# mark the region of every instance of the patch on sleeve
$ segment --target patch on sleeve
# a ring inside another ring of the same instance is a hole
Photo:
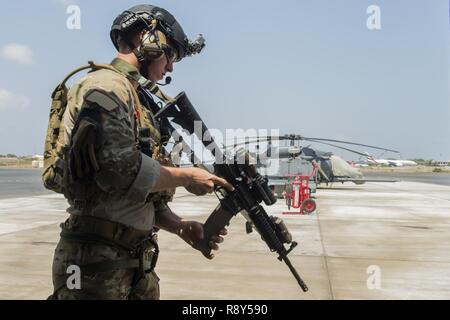
[[[95,103],[108,111],[111,111],[117,108],[121,105],[120,101],[114,93],[110,92],[106,92],[103,90],[97,88],[89,90],[84,96],[84,99],[86,102]]]

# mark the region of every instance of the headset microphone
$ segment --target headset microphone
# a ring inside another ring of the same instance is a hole
[[[170,84],[172,80],[173,79],[169,76],[168,75],[165,79],[165,83],[164,84],[160,83],[156,83],[160,86],[165,86]]]

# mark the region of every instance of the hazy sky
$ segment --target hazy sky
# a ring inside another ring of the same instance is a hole
[[[175,14],[189,37],[203,32],[208,44],[201,55],[186,59],[175,66],[172,83],[166,90],[173,95],[185,90],[208,126],[221,129],[232,128],[280,129],[284,133],[296,133],[310,136],[351,140],[400,150],[404,158],[430,158],[450,160],[450,65],[449,0],[420,1],[416,0],[350,0],[228,1],[152,1]],[[16,0],[0,4],[0,153],[33,154],[42,152],[47,123],[51,92],[64,75],[74,68],[91,60],[101,63],[110,62],[115,53],[109,38],[109,28],[117,14],[141,1],[46,0],[34,1]],[[65,12],[69,4],[77,4],[81,11],[81,29],[69,30],[65,24],[70,15]],[[366,11],[370,5],[378,5],[381,10],[381,30],[368,30],[366,22],[369,16]]]

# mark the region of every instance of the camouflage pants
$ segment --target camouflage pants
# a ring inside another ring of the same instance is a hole
[[[101,244],[82,243],[70,241],[61,238],[55,250],[52,270],[54,289],[53,299],[64,300],[158,300],[160,295],[159,288],[159,279],[154,271],[146,274],[146,276],[135,283],[136,269],[118,269],[84,275],[82,273],[82,266],[106,260],[115,260],[131,258],[127,252],[116,248]],[[66,285],[66,279],[72,273],[67,270],[70,265],[75,265],[81,267],[80,289],[69,289]]]

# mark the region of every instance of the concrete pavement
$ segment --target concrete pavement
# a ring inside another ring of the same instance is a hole
[[[265,209],[271,214],[283,217],[299,246],[290,254],[291,261],[310,288],[309,293],[303,293],[285,265],[277,260],[275,254],[270,253],[257,234],[245,234],[244,219],[240,216],[233,219],[226,239],[213,261],[207,260],[176,236],[165,232],[159,234],[161,253],[156,272],[161,277],[161,299],[432,299],[450,299],[450,187],[412,182],[370,183],[361,186],[337,185],[332,189],[321,189],[317,191],[318,211],[311,216],[281,215],[287,209],[283,201]],[[65,219],[65,201],[57,195],[44,195],[32,197],[0,200],[0,299],[45,299],[51,292],[51,266],[53,251],[58,239],[59,223]],[[171,208],[186,218],[204,221],[217,204],[215,196],[196,198],[180,190]]]

